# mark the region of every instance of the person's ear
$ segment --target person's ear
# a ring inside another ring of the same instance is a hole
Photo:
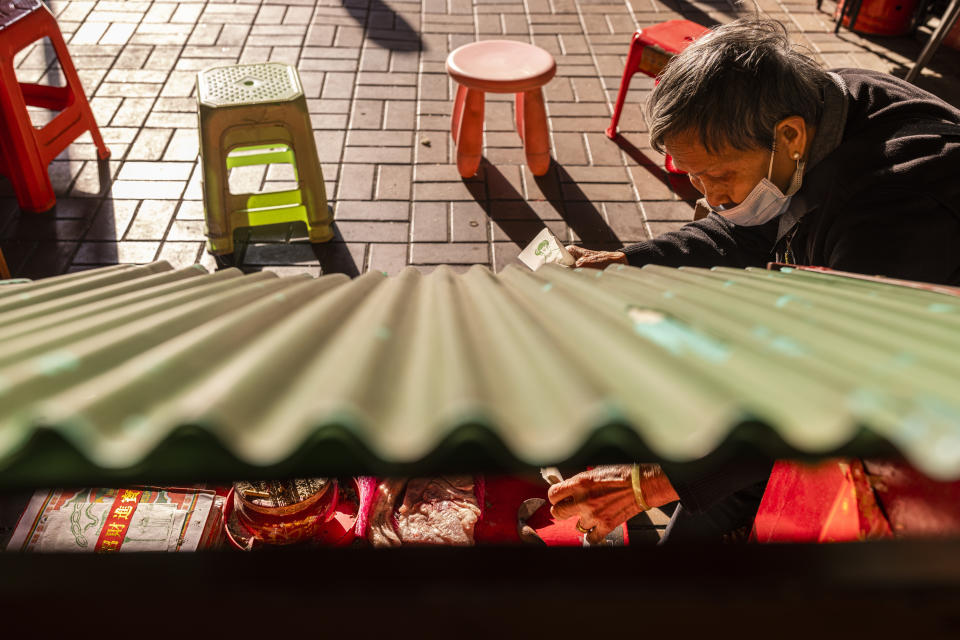
[[[799,159],[803,154],[806,148],[808,132],[806,123],[802,117],[798,116],[789,116],[778,123],[776,128],[779,146],[787,151],[789,157],[793,159]]]

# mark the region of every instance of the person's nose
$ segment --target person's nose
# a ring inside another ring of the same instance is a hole
[[[703,194],[708,204],[712,207],[729,204],[731,199],[728,193],[714,184],[703,181],[702,179],[694,176],[690,176],[690,182],[699,192]]]
[[[729,206],[732,201],[730,197],[725,194],[727,193],[716,190],[712,190],[704,192],[704,197],[709,205],[712,207],[725,206]]]

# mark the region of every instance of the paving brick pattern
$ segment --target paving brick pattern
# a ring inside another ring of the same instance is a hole
[[[256,234],[242,257],[244,268],[357,274],[372,269],[394,274],[410,263],[425,272],[443,263],[463,270],[476,263],[499,269],[515,261],[519,251],[545,224],[565,241],[612,248],[676,228],[691,218],[693,192],[684,179],[664,174],[659,157],[648,148],[639,106],[652,87],[652,79],[635,75],[621,122],[621,144],[605,137],[630,38],[636,27],[683,17],[705,24],[725,23],[743,11],[727,0],[422,0],[286,0],[97,2],[76,0],[51,2],[113,157],[99,166],[89,134],[75,142],[49,167],[59,200],[55,210],[41,215],[20,212],[6,180],[0,177],[0,244],[15,275],[34,278],[98,265],[166,260],[177,265],[216,263],[204,250],[195,96],[196,71],[214,65],[280,60],[298,66],[306,93],[327,189],[336,219],[337,239],[324,245],[310,245],[296,226]],[[456,170],[448,125],[454,87],[443,69],[447,53],[465,43],[492,37],[536,43],[557,57],[558,75],[546,88],[554,164],[546,177],[535,178],[524,165],[521,143],[514,130],[511,95],[488,95],[484,159],[477,177],[462,181]],[[786,24],[794,39],[827,66],[858,66],[904,75],[926,37],[882,38],[831,32],[833,4],[759,0],[761,9]],[[918,84],[960,105],[957,52],[943,49]],[[20,53],[16,65],[22,81],[57,81],[59,76],[50,47],[40,43]],[[275,167],[247,169],[230,178],[239,187],[282,189],[292,177]]]

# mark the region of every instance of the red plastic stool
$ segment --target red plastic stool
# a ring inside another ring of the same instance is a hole
[[[651,77],[657,77],[671,57],[682,51],[693,41],[709,32],[708,28],[687,20],[672,20],[636,31],[633,35],[610,126],[606,131],[607,138],[614,139],[617,134],[617,127],[632,76],[639,71]]]
[[[452,117],[451,132],[457,151],[457,166],[461,177],[468,178],[476,173],[481,159],[485,92],[500,93],[515,93],[515,115],[516,129],[522,140],[528,167],[535,176],[542,176],[548,171],[550,164],[549,133],[544,100],[541,87],[549,82],[556,73],[556,63],[548,52],[536,46],[515,41],[489,40],[463,45],[449,55],[446,62],[447,72],[458,84]]]
[[[33,212],[47,211],[53,207],[56,201],[47,170],[49,163],[82,133],[90,131],[101,160],[109,159],[110,153],[104,143],[55,18],[39,0],[0,0],[0,152],[0,172],[10,178],[21,209]],[[14,55],[46,35],[51,40],[67,85],[60,87],[17,82],[14,66]],[[41,129],[32,126],[27,105],[61,111],[55,118]]]
[[[833,17],[835,21],[834,32],[838,34],[841,24],[852,31],[864,34],[898,36],[911,33],[916,28],[916,13],[921,0],[838,0]]]

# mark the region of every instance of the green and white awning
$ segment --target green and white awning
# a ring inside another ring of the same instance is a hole
[[[780,456],[899,450],[917,467],[938,478],[960,478],[960,297],[813,272],[614,266],[602,272],[548,266],[535,273],[513,266],[496,275],[482,266],[460,275],[442,266],[426,276],[411,268],[393,278],[372,272],[352,280],[342,275],[282,277],[226,270],[211,274],[198,266],[177,270],[162,262],[139,267],[120,266],[0,287],[0,485],[61,485],[113,480],[178,480],[281,474],[426,473],[443,469],[507,468],[621,459],[688,461],[744,443]]]

